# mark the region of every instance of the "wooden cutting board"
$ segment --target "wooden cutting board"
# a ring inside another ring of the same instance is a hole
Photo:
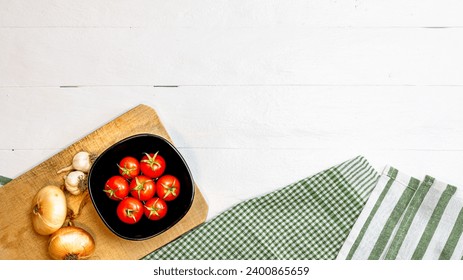
[[[160,120],[154,109],[144,105],[139,105],[88,135],[34,168],[13,180],[0,189],[0,259],[20,260],[37,259],[49,259],[47,248],[48,236],[40,236],[32,229],[31,214],[33,198],[39,189],[47,185],[63,185],[62,175],[55,174],[57,170],[70,164],[74,155],[79,151],[85,150],[93,154],[98,155],[111,145],[131,135],[142,133],[153,133],[172,141]],[[115,259],[126,260],[139,259],[158,248],[166,244],[193,228],[204,222],[207,216],[208,207],[203,196],[195,184],[195,195],[193,203],[189,211],[181,221],[167,231],[153,238],[143,241],[128,241],[117,236],[108,229],[101,220],[87,195],[73,196],[67,194],[68,204],[77,212],[81,200],[85,203],[78,216],[74,221],[75,225],[85,229],[95,238],[96,250],[91,259],[100,259],[104,260]]]

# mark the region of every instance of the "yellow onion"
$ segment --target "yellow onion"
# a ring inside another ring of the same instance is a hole
[[[75,260],[88,259],[93,253],[95,249],[95,243],[93,237],[86,231],[82,228],[70,225],[61,228],[57,231],[51,235],[48,244],[48,250],[49,254],[52,259],[61,260]]]
[[[65,194],[58,186],[48,185],[39,190],[34,198],[33,203],[34,205],[32,209],[32,222],[34,230],[39,234],[44,235],[49,235],[61,228],[67,216],[67,207]]]

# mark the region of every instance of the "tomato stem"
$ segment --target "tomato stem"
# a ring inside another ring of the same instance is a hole
[[[131,172],[136,170],[136,167],[128,168],[127,167],[125,164],[124,167],[121,167],[118,163],[117,165],[118,167],[122,172],[121,176],[122,174],[123,176],[125,175],[130,176],[130,174]]]
[[[134,220],[135,223],[137,221],[135,215],[132,213],[135,212],[133,209],[125,209],[126,216]]]
[[[138,178],[138,177],[135,178],[136,186],[132,189],[137,191],[138,196],[139,200],[141,196],[140,195],[141,191],[145,189],[144,187],[145,183],[150,181],[152,180],[147,180],[141,183],[140,182]]]
[[[116,190],[110,189],[109,186],[108,187],[109,189],[104,189],[103,191],[109,194],[110,197],[114,197],[121,200],[121,198],[116,195]]]
[[[145,208],[149,210],[150,212],[148,216],[149,219],[153,214],[159,217],[161,215],[158,212],[158,211],[164,209],[162,208],[158,208],[153,206],[149,207],[145,205]],[[159,199],[158,199],[152,204],[156,205],[156,203],[157,203]]]
[[[155,171],[154,170],[153,166],[156,165],[158,168],[162,166],[157,162],[155,160],[159,152],[158,150],[152,157],[147,153],[144,154],[147,156],[147,159],[140,161],[146,163],[150,166],[151,170]]]
[[[170,194],[175,197],[177,197],[176,191],[177,187],[175,187],[175,179],[170,186],[166,184],[162,183],[161,184],[164,189],[166,189],[166,192],[163,198],[164,199],[170,195],[168,194]]]

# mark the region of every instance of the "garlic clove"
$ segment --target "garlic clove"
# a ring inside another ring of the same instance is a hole
[[[69,173],[68,175],[64,176],[64,180],[66,189],[72,194],[74,195],[78,195],[87,189],[87,176],[84,172],[76,170]]]

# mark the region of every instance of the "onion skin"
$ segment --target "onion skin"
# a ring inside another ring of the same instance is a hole
[[[33,200],[32,215],[32,222],[34,230],[41,235],[50,235],[62,227],[67,215],[67,206],[65,194],[58,186],[48,185],[39,190]]]
[[[48,252],[51,258],[57,260],[81,260],[88,259],[94,253],[95,249],[95,243],[93,238],[88,232],[83,229],[79,227],[73,226],[66,226],[61,228],[50,236],[48,243]]]

